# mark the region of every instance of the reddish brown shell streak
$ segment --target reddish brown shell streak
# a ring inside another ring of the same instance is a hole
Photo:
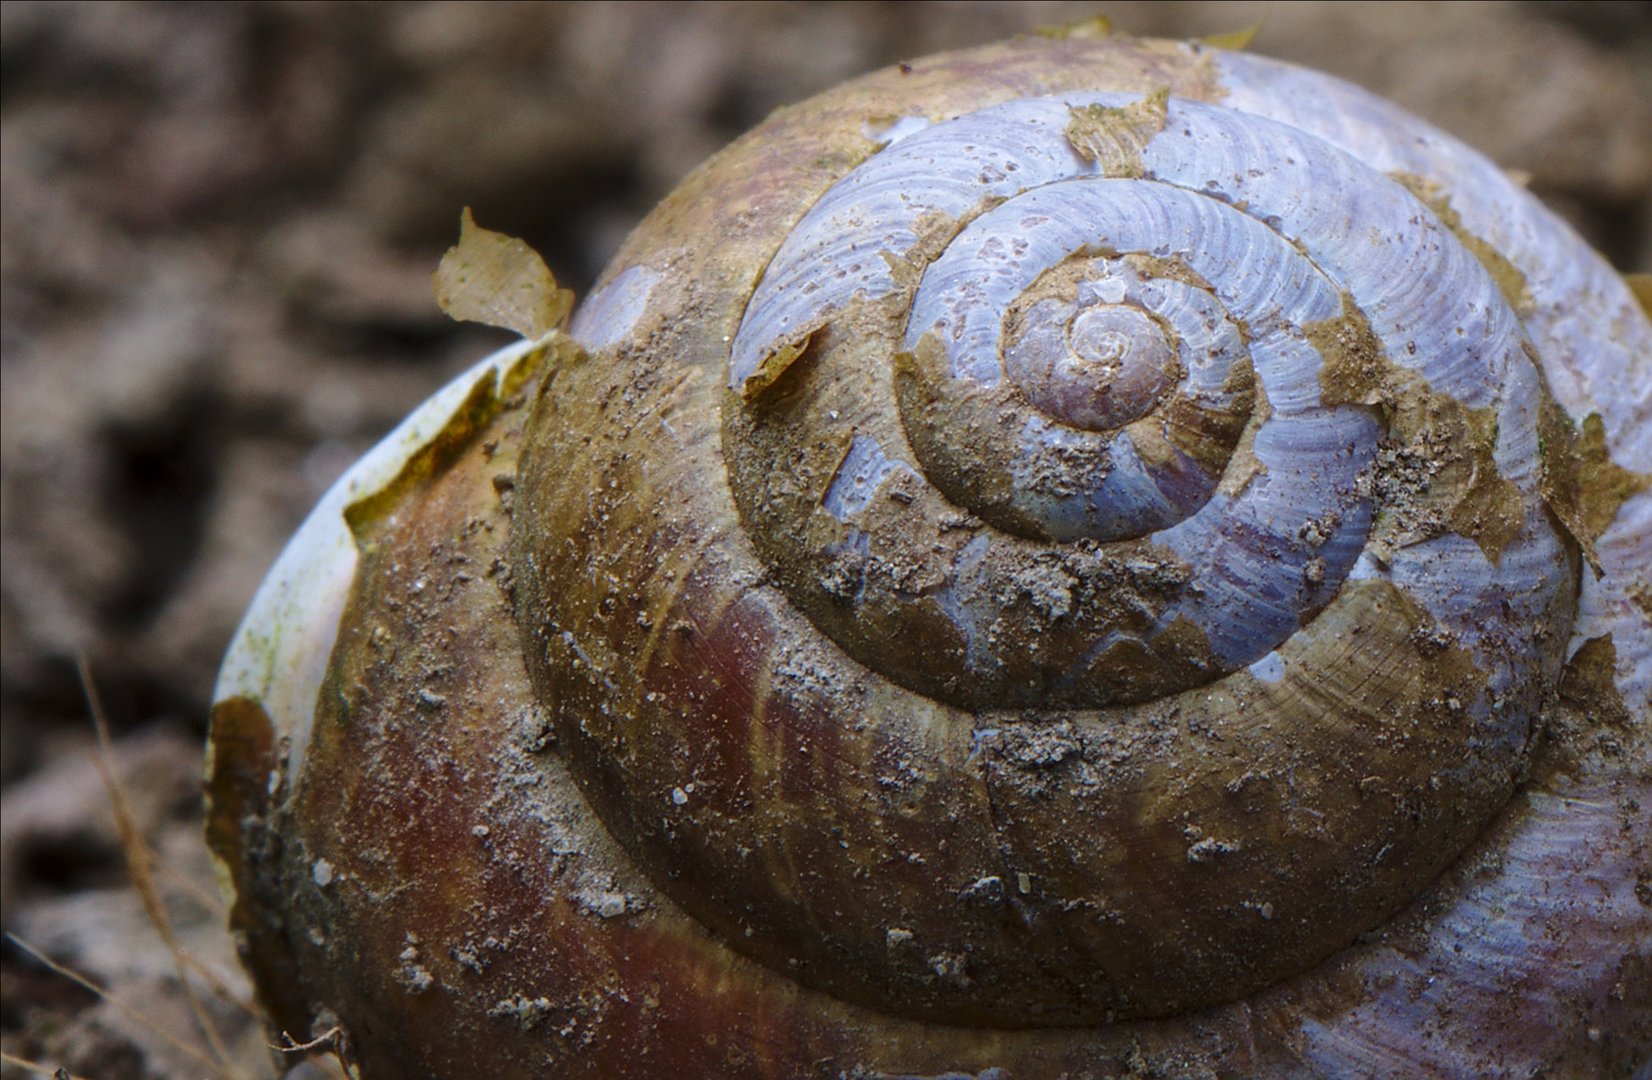
[[[832,313],[768,359],[758,385],[729,387],[729,357],[762,269],[810,206],[876,150],[866,127],[1070,91],[1168,89],[1173,99],[1221,100],[1210,53],[1180,43],[1032,40],[944,56],[869,77],[776,116],[691,176],[630,239],[596,299],[628,329],[540,349],[499,395],[480,384],[456,422],[385,491],[350,512],[360,562],[298,769],[256,701],[234,698],[215,713],[212,837],[235,880],[235,923],[278,1025],[298,1034],[324,1009],[369,1075],[888,1076],[956,1071],[1006,1077],[1126,1073],[1359,1071],[1371,1040],[1415,1038],[1398,1062],[1465,1072],[1523,1062],[1619,1068],[1648,1054],[1647,908],[1613,907],[1551,952],[1583,951],[1590,972],[1554,1035],[1527,1045],[1519,956],[1461,1007],[1482,1011],[1418,1033],[1419,974],[1394,958],[1442,949],[1500,842],[1554,811],[1550,776],[1583,776],[1605,822],[1646,794],[1646,770],[1599,763],[1647,751],[1641,720],[1614,688],[1610,638],[1584,646],[1555,702],[1576,596],[1572,545],[1506,625],[1468,642],[1393,576],[1367,572],[1325,585],[1299,632],[1259,659],[1226,660],[1187,625],[1102,653],[1075,685],[1048,676],[1072,668],[1085,618],[1128,619],[1186,588],[1188,559],[1142,539],[1082,543],[1055,561],[1045,538],[1006,532],[988,561],[1016,587],[1000,611],[1007,699],[972,688],[970,648],[938,604],[967,548],[992,526],[897,474],[855,525],[875,538],[849,604],[832,568],[854,531],[821,509],[859,431],[899,440],[855,374],[925,363],[900,345],[908,288],[965,223],[943,223],[896,295]],[[1442,396],[1387,356],[1354,297],[1337,316],[1299,329],[1322,358],[1322,404],[1380,418],[1386,437],[1340,506],[1381,505],[1366,548],[1377,564],[1423,540],[1459,533],[1492,563],[1550,525],[1532,479],[1508,480],[1494,458],[1499,425],[1537,422]],[[1247,388],[1237,413],[1191,422],[1182,449],[1219,455],[1225,493],[1266,472],[1250,442],[1270,406]],[[1648,863],[1645,835],[1592,825],[1584,845],[1610,867]],[[1532,876],[1565,874],[1583,854],[1552,850],[1532,861]],[[1535,714],[1546,702],[1555,737],[1533,757]]]

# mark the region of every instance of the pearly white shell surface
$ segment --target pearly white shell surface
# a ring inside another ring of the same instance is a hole
[[[214,702],[243,697],[261,704],[279,737],[288,739],[286,766],[294,772],[302,762],[320,686],[335,642],[357,563],[357,548],[343,513],[351,504],[382,489],[398,475],[412,457],[442,431],[478,382],[491,378],[497,388],[507,372],[536,346],[525,340],[501,349],[456,377],[421,404],[334,483],[308,515],[261,584],[230,645],[214,688]]]

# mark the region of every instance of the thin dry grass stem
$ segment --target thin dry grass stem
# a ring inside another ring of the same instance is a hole
[[[77,666],[98,741],[98,749],[94,761],[110,797],[118,833],[131,878],[149,920],[172,956],[182,991],[213,1058],[208,1065],[237,1080],[244,1075],[233,1059],[195,990],[189,976],[189,966],[155,884],[150,850],[138,830],[125,793],[116,776],[112,762],[112,743],[105,714],[86,657],[80,657]]]
[[[172,886],[198,904],[203,910],[212,914],[227,923],[228,913],[220,897],[185,874],[179,873],[158,860],[153,863],[162,881]]]
[[[222,1065],[194,1046],[169,1032],[161,1025],[124,1003],[86,976],[52,959],[39,949],[8,931],[5,937],[46,968],[86,989],[111,1006],[127,1020],[137,1026],[156,1034],[174,1048],[212,1070],[223,1069]]]
[[[280,1033],[284,1042],[280,1044],[268,1044],[270,1049],[285,1053],[307,1052],[315,1049],[337,1037],[341,1030],[338,1025],[334,1025],[322,1034],[304,1043],[297,1043],[288,1032],[284,1031]]]
[[[228,919],[221,901],[187,877],[168,868],[151,846],[139,838],[147,864],[156,878],[175,887],[201,906],[221,919]],[[215,997],[221,998],[262,1023],[264,1014],[254,1004],[225,983],[221,977],[186,949],[181,949],[173,955],[184,962],[209,988]],[[106,819],[118,823],[114,815],[107,812],[107,807],[91,806],[88,811]]]
[[[263,1012],[252,1002],[236,992],[216,973],[194,956],[186,952],[183,956],[184,963],[204,982],[208,985],[214,996],[231,1004],[251,1018],[257,1021],[261,1027],[265,1019]]]
[[[165,884],[171,886],[197,904],[204,910],[227,920],[227,910],[221,898],[185,874],[181,874],[169,867],[154,847],[140,837],[137,841],[143,845],[144,855],[155,878]],[[107,806],[94,803],[88,798],[86,805],[88,814],[119,827],[117,819]]]
[[[70,1073],[65,1069],[45,1065],[26,1059],[17,1056],[4,1051],[0,1051],[0,1062],[9,1065],[24,1069],[37,1075],[51,1077],[55,1080],[85,1080],[87,1079]]]
[[[227,911],[220,897],[187,876],[176,872],[160,859],[158,852],[141,837],[137,837],[137,842],[142,845],[145,859],[155,877],[186,895],[205,910],[227,920]],[[119,827],[119,822],[108,806],[94,804],[88,799],[87,804],[88,812]]]
[[[283,1054],[309,1053],[318,1049],[324,1044],[328,1044],[329,1056],[322,1060],[332,1069],[332,1075],[340,1080],[349,1080],[350,1074],[340,1055],[337,1039],[343,1030],[336,1024],[320,1035],[306,1042],[296,1042],[290,1034],[284,1030],[280,1032],[281,1044],[266,1044],[271,1049]]]

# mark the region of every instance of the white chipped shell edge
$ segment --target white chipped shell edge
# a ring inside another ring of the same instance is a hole
[[[356,569],[357,548],[343,514],[350,505],[382,489],[398,475],[409,460],[442,431],[480,380],[491,375],[498,390],[507,372],[539,343],[524,340],[497,351],[456,377],[420,405],[336,481],[306,518],[261,584],[228,649],[213,692],[214,703],[242,697],[258,703],[268,715],[278,739],[285,739],[289,774],[304,760],[315,704]]]

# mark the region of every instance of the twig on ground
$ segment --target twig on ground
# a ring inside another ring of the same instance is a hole
[[[206,1060],[209,1066],[236,1080],[244,1075],[233,1059],[195,990],[189,975],[190,965],[156,887],[149,848],[139,832],[126,795],[115,773],[112,760],[112,743],[105,713],[94,682],[89,662],[83,655],[76,663],[98,741],[98,749],[93,759],[108,791],[122,848],[133,884],[149,920],[172,956],[180,986],[214,1060]]]
[[[320,1035],[304,1043],[297,1043],[287,1031],[280,1032],[284,1044],[268,1044],[270,1049],[285,1053],[306,1052],[312,1050],[333,1039],[339,1034],[340,1028],[337,1024]]]

